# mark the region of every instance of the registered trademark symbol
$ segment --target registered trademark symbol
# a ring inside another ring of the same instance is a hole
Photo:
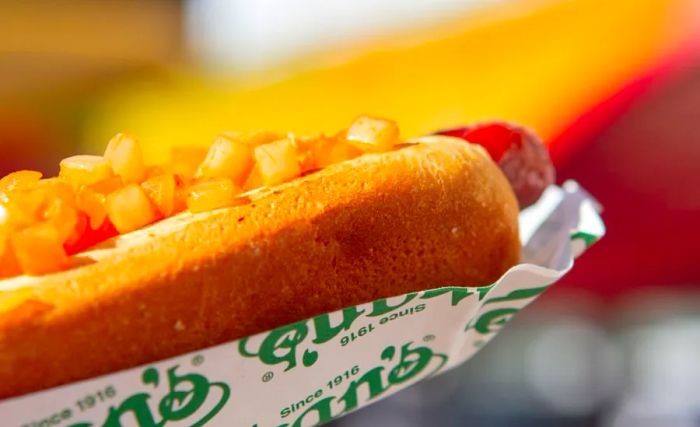
[[[191,362],[193,366],[197,366],[201,365],[204,361],[204,357],[201,355],[197,355],[193,357]]]
[[[424,336],[423,339],[424,342],[430,342],[434,340],[435,338],[435,336],[431,334]]]
[[[264,382],[268,382],[272,380],[274,376],[273,372],[269,371],[262,376],[262,381]]]

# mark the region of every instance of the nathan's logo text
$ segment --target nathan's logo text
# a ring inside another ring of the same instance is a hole
[[[230,397],[230,389],[228,385],[222,382],[211,382],[203,375],[197,373],[181,374],[177,372],[180,366],[176,365],[166,371],[164,376],[156,369],[152,367],[144,370],[141,377],[142,383],[156,389],[162,385],[166,387],[168,392],[156,403],[151,400],[151,394],[147,392],[135,393],[127,397],[117,404],[110,407],[103,422],[99,423],[86,422],[74,424],[69,427],[91,427],[95,426],[110,427],[120,427],[124,425],[132,425],[135,420],[139,427],[164,427],[168,422],[187,420],[188,425],[194,427],[203,426],[221,410]]]
[[[298,427],[325,423],[343,414],[358,408],[364,404],[386,394],[390,390],[405,386],[422,378],[428,377],[437,373],[444,367],[448,359],[447,355],[435,352],[427,346],[415,346],[410,341],[399,348],[393,345],[385,348],[380,354],[381,364],[362,373],[355,366],[348,376],[348,380],[342,383],[347,385],[342,392],[337,392],[337,382],[327,384],[324,388],[320,388],[304,399],[294,403],[280,411],[281,418],[286,418],[292,416],[296,417],[292,422],[279,425],[278,427]],[[330,391],[329,396],[324,395]]]
[[[372,302],[367,309],[356,306],[344,309],[337,313],[329,313],[318,316],[310,320],[298,322],[278,328],[267,333],[261,338],[255,337],[242,339],[238,342],[240,354],[245,357],[257,358],[263,363],[269,365],[283,364],[286,372],[300,365],[309,367],[315,364],[319,356],[317,351],[311,349],[311,344],[319,345],[330,341],[349,330],[359,317],[376,318],[379,324],[383,325],[392,320],[422,312],[427,306],[423,304],[407,306],[415,300],[424,300],[447,295],[451,296],[451,303],[454,307],[467,297],[476,293],[473,289],[452,287],[431,290],[420,293],[408,293],[399,300],[380,299]],[[357,338],[351,334],[340,341],[343,346]],[[368,326],[370,331],[374,327]]]

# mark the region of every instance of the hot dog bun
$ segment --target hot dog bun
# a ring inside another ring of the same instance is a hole
[[[0,281],[0,397],[9,397],[146,363],[257,333],[321,313],[380,298],[443,285],[487,285],[518,261],[520,252],[517,223],[518,205],[506,178],[482,148],[451,137],[435,136],[415,139],[416,144],[381,154],[366,154],[279,186],[249,194],[252,203],[198,214],[184,213],[145,228],[113,239],[74,258],[76,268],[40,277],[21,276]]]

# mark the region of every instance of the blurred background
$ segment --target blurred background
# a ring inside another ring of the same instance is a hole
[[[221,130],[269,129],[302,132],[332,131],[347,126],[356,114],[363,112],[395,118],[408,137],[456,125],[495,118],[519,122],[537,131],[549,145],[560,179],[576,179],[602,202],[608,235],[582,258],[568,276],[517,317],[491,344],[463,367],[336,421],[335,426],[660,426],[700,426],[700,173],[700,0],[188,0],[150,1],[102,0],[10,1],[0,1],[0,175],[21,167],[56,173],[59,158],[77,152],[101,152],[112,134],[125,129],[139,136],[151,161],[163,160],[172,145],[208,145]]]

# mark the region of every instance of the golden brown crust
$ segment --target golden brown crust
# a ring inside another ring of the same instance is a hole
[[[36,278],[23,277],[0,281],[0,398],[17,395],[169,357],[259,332],[311,316],[379,298],[445,285],[483,285],[492,282],[519,259],[516,199],[502,174],[482,149],[449,137],[426,137],[420,143],[388,153],[363,156],[272,189],[252,195],[252,204],[195,215],[186,213],[116,239],[77,259],[86,265],[67,271]]]

